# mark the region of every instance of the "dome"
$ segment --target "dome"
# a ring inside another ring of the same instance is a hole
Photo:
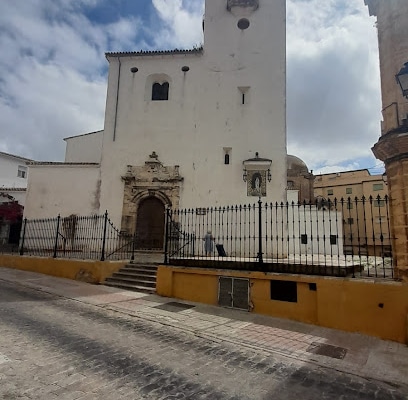
[[[304,161],[297,157],[292,155],[287,155],[287,169],[290,170],[296,170],[300,172],[304,172],[308,173],[309,171],[308,167],[307,166]]]

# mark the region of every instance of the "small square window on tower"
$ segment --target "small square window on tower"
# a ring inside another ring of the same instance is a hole
[[[224,147],[223,150],[224,163],[225,165],[229,165],[231,161],[231,154],[232,148],[230,147]]]

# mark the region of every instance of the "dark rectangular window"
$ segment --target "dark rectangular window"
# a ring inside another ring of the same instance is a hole
[[[301,244],[306,244],[308,243],[308,239],[307,234],[302,234],[301,237]]]
[[[309,283],[309,290],[312,291],[317,291],[317,284],[315,283]]]
[[[332,245],[336,245],[337,243],[337,236],[335,235],[330,235],[330,244]]]
[[[289,302],[297,302],[297,282],[290,281],[272,280],[270,286],[271,292],[271,299],[274,300]]]

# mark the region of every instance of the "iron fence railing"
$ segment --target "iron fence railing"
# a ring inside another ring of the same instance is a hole
[[[179,265],[212,266],[267,271],[345,276],[367,276],[387,278],[393,278],[389,211],[388,207],[389,199],[385,197],[354,198],[327,200],[321,199],[311,203],[270,203],[259,201],[252,204],[223,207],[200,208],[179,210],[167,210],[165,257],[165,263]]]
[[[134,255],[134,247],[135,239],[133,235],[121,232],[117,229],[109,218],[107,211],[104,215],[82,216],[73,215],[66,217],[59,216],[56,218],[24,220],[22,226],[20,240],[19,251],[20,255],[25,255],[51,257],[57,258],[62,257],[67,258],[109,260],[126,259],[131,259]]]
[[[321,199],[311,203],[268,203],[261,200],[252,204],[221,207],[181,209],[167,209],[164,240],[164,264],[253,270],[292,273],[317,274],[339,276],[393,278],[394,274],[392,259],[389,210],[389,198],[385,197],[354,198],[327,200]],[[135,249],[141,246],[137,236],[119,230],[114,226],[106,211],[104,215],[59,217],[46,219],[23,220],[18,250],[21,255],[105,260],[134,259]],[[144,241],[147,232],[143,232]]]

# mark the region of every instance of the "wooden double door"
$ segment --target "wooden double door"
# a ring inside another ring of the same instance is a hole
[[[155,197],[148,197],[140,202],[137,213],[135,239],[135,247],[139,250],[163,250],[164,246],[165,224],[165,207],[162,201]]]

